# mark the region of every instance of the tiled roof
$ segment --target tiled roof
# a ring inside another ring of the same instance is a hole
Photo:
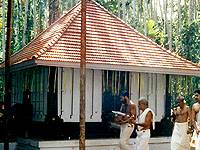
[[[106,10],[94,1],[92,0],[87,2],[87,19],[86,23],[87,27],[86,35],[87,43],[86,50],[87,66],[94,69],[110,69],[125,70],[147,72],[152,72],[172,74],[179,74],[200,75],[200,67],[180,57],[173,54],[169,51],[163,48],[141,34],[118,18],[111,14]],[[11,57],[11,64],[17,64],[25,61],[34,59],[34,60],[38,65],[55,66],[65,67],[70,66],[78,66],[80,59],[80,46],[81,24],[81,11],[80,13],[81,4],[79,3],[67,13],[64,15],[53,24],[19,52],[15,54]]]

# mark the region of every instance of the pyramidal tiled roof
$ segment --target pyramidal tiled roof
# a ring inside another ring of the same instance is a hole
[[[94,1],[92,0],[87,1],[87,22],[86,20],[87,29],[86,40],[87,38],[86,47],[87,67],[92,69],[121,70],[144,72],[153,72],[158,73],[173,74],[200,75],[200,67],[180,57],[173,54],[169,51],[161,47],[123,22],[118,18],[111,14],[101,6]],[[24,61],[32,60],[37,65],[55,66],[64,67],[79,67],[80,59],[80,46],[81,24],[81,4],[79,3],[67,13],[64,15],[20,51],[11,57],[11,64],[18,64]]]

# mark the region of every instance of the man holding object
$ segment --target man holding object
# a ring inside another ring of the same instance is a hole
[[[120,150],[129,150],[129,140],[132,133],[134,129],[134,124],[131,123],[134,122],[136,114],[136,106],[129,98],[129,94],[130,93],[126,92],[122,94],[122,104],[120,110],[120,112],[126,114],[124,115],[117,115],[115,121],[120,124]]]

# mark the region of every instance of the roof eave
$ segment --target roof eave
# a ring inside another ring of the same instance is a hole
[[[86,63],[86,68],[91,69],[108,70],[126,71],[136,72],[153,73],[166,74],[181,75],[196,76],[200,76],[200,70],[186,70],[174,68],[162,68],[145,66],[141,66],[125,65],[103,64]],[[50,61],[36,60],[36,64],[38,65],[47,66],[64,67],[75,68],[80,68],[80,63],[78,62],[66,62]]]
[[[11,73],[13,71],[17,71],[21,70],[26,69],[37,66],[36,61],[35,59],[30,59],[32,60],[28,60],[17,64],[12,64],[11,67]]]

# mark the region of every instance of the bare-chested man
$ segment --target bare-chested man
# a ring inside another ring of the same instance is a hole
[[[194,95],[195,99],[197,102],[193,104],[192,108],[192,112],[191,117],[192,123],[195,129],[198,136],[197,138],[197,142],[196,149],[194,150],[200,150],[200,89],[194,91]]]
[[[122,105],[120,111],[125,114],[127,115],[125,116],[124,116],[117,121],[120,123],[120,150],[128,150],[130,149],[129,144],[129,140],[132,133],[134,129],[134,124],[132,124],[132,123],[136,116],[136,106],[129,98],[129,94],[128,92],[124,92],[122,95]]]
[[[189,139],[187,134],[188,128],[188,124],[190,117],[190,107],[185,104],[184,97],[182,96],[178,96],[177,99],[178,106],[174,108],[173,109],[173,114],[175,122],[173,131],[171,141],[171,150],[189,150]]]

